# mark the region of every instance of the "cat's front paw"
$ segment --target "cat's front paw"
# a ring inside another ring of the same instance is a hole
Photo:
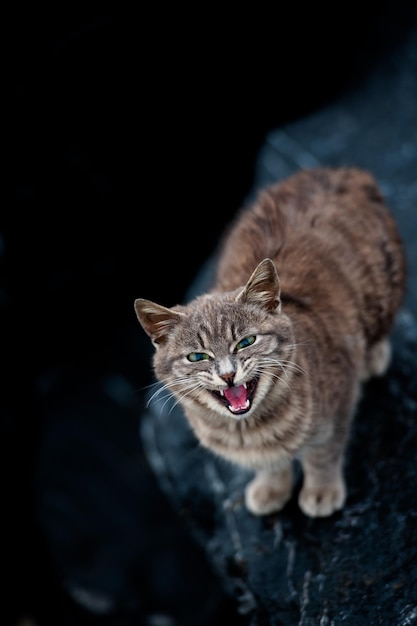
[[[303,487],[299,496],[299,505],[304,514],[312,518],[321,517],[326,517],[343,508],[346,498],[346,489],[343,481],[328,486],[316,487]]]
[[[280,511],[290,499],[292,490],[292,473],[288,471],[277,473],[273,473],[269,474],[265,473],[258,475],[246,486],[245,493],[245,503],[248,510],[253,514],[259,516],[270,514]]]

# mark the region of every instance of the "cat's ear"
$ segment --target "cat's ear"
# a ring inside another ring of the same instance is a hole
[[[243,290],[238,294],[237,299],[242,301],[256,303],[269,311],[281,312],[280,287],[280,283],[277,271],[275,265],[271,259],[266,258],[258,265],[252,274]]]
[[[162,306],[146,299],[136,299],[134,303],[135,311],[140,324],[151,339],[152,343],[157,347],[166,342],[169,332],[178,324],[180,320],[184,318],[184,314]]]

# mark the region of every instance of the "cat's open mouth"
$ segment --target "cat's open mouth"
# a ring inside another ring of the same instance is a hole
[[[235,415],[240,415],[249,412],[258,382],[258,378],[253,378],[252,380],[248,381],[244,384],[235,386],[228,387],[227,389],[219,391],[215,390],[212,391],[213,395],[218,399]]]

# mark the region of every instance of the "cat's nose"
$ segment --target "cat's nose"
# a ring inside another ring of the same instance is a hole
[[[221,375],[221,377],[228,385],[229,386],[233,386],[234,382],[234,378],[235,374],[233,372],[229,372],[231,373],[228,373]]]

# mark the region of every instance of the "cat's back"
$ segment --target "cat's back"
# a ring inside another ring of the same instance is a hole
[[[355,306],[359,310],[370,342],[386,332],[402,300],[405,286],[405,257],[397,226],[384,201],[375,179],[369,172],[353,167],[304,170],[260,192],[253,205],[244,209],[231,226],[223,244],[219,259],[216,286],[222,290],[234,289],[245,282],[257,264],[265,257],[271,258],[277,266],[283,293],[318,310],[332,305],[343,308]]]

